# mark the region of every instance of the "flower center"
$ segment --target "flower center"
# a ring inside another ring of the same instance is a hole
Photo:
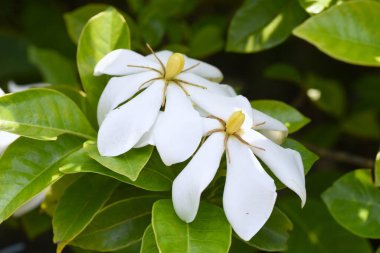
[[[175,53],[171,55],[167,62],[165,70],[165,74],[164,78],[167,80],[171,80],[172,79],[179,74],[183,70],[185,61],[184,55],[179,53]]]
[[[232,135],[239,131],[244,122],[245,118],[245,114],[241,111],[236,111],[230,116],[226,123],[226,130],[227,134]]]

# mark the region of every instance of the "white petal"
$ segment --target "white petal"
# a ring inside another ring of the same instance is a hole
[[[228,96],[237,96],[237,94],[233,87],[227,84],[220,84],[220,86],[224,91],[224,93]]]
[[[47,192],[50,190],[50,187],[47,187],[47,188],[35,196],[27,202],[22,206],[16,210],[13,215],[15,217],[19,217],[25,214],[39,206],[44,200]]]
[[[95,67],[94,73],[95,77],[103,74],[112,75],[127,75],[145,71],[150,71],[144,68],[131,67],[128,65],[146,66],[144,67],[154,68],[159,70],[161,69],[160,65],[152,61],[148,60],[143,56],[133,51],[125,49],[119,49],[113,51],[109,53],[100,60]]]
[[[158,115],[155,122],[149,131],[144,134],[141,138],[134,146],[134,148],[139,148],[144,147],[148,145],[152,145],[153,146],[155,145],[154,138],[154,132],[155,124],[156,124],[158,119],[162,113],[161,110],[158,114]]]
[[[223,146],[224,135],[220,133],[215,133],[209,137],[194,156],[187,166],[186,166],[173,182],[172,195],[174,208],[178,216],[184,221],[188,223],[194,220],[198,210],[201,194],[210,183],[214,177],[218,169],[222,155],[224,151],[224,144]]]
[[[248,142],[252,145],[259,148],[252,148],[252,150],[269,168],[280,181],[293,191],[300,197],[302,202],[302,206],[304,206],[306,199],[305,178],[303,165],[299,155],[295,155],[299,152],[294,151],[292,152],[276,144],[258,132],[251,130],[245,133],[242,137]]]
[[[31,88],[44,87],[49,85],[45,83],[36,83],[21,85],[19,85],[13,81],[9,81],[7,84],[9,92],[11,93],[23,91],[28,89]]]
[[[19,136],[15,134],[10,133],[2,131],[0,131],[0,156],[2,155],[8,146],[16,140]]]
[[[154,142],[160,155],[162,160],[167,166],[187,160],[196,150],[201,140],[203,131],[201,118],[197,111],[194,109],[190,100],[184,92],[176,85],[169,85],[166,96],[165,111],[160,115],[154,128]]]
[[[165,67],[169,58],[173,53],[172,51],[166,50],[161,50],[163,51],[155,52],[155,54],[160,60],[163,64]],[[149,60],[159,64],[159,62],[153,54],[150,54],[145,57],[145,58]]]
[[[287,128],[283,123],[276,119],[255,109],[252,109],[253,113],[253,129],[260,131],[261,133],[273,141],[278,144],[281,144],[288,134],[288,130]]]
[[[109,112],[115,108],[120,104],[131,98],[131,97],[137,93],[140,87],[143,83],[159,76],[159,74],[153,71],[148,71],[140,73],[119,77],[115,77],[111,78],[104,90],[99,100],[97,112],[98,121],[99,125],[102,123],[108,112]]]
[[[218,120],[209,118],[202,117],[203,133],[203,135],[207,134],[208,132],[213,130],[216,129],[222,129],[223,126]]]
[[[0,96],[4,95],[5,93],[0,87]]]
[[[226,96],[231,96],[230,93],[230,89],[225,86],[227,85],[222,85],[218,83],[214,82],[213,82],[195,74],[190,72],[180,73],[176,78],[177,79],[182,80],[192,84],[203,86],[209,92],[214,94],[218,94]],[[185,88],[191,85],[186,84],[183,84]]]
[[[227,162],[227,172],[226,181],[223,198],[223,205],[226,216],[236,233],[243,239],[248,241],[259,231],[269,218],[274,206],[277,194],[275,185],[273,179],[266,173],[257,159],[253,155],[249,147],[232,137],[228,141],[228,151],[231,159]]]
[[[197,66],[187,71],[190,73],[194,73],[192,74],[198,75],[211,81],[217,82],[221,82],[223,79],[223,75],[221,71],[217,68],[207,63],[194,59],[187,57],[185,57],[185,62],[184,69],[190,68],[194,66]]]
[[[211,93],[210,92],[193,87],[185,87],[190,94],[191,98],[196,105],[211,115],[215,116],[227,121],[233,112],[240,110],[242,110],[245,115],[246,113],[246,121],[244,124],[244,128],[251,128],[252,124],[252,113],[251,106],[249,102],[245,97],[241,96],[229,97]]]
[[[141,138],[144,134],[150,130],[155,121],[160,109],[162,101],[162,93],[164,84],[162,80],[160,80],[155,82],[140,94],[127,103],[109,113],[103,122],[99,130],[98,137],[98,148],[101,155],[106,156],[116,156],[124,153],[131,149]]]

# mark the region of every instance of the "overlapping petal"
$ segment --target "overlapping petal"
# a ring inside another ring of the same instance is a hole
[[[95,67],[94,71],[94,75],[97,76],[104,74],[117,76],[128,75],[145,71],[150,71],[145,68],[132,67],[131,65],[138,66],[143,66],[156,69],[161,70],[161,66],[158,64],[131,50],[125,49],[119,49],[113,51],[109,53],[100,60]]]
[[[111,78],[104,90],[99,100],[98,105],[97,114],[99,126],[102,123],[108,112],[112,110],[122,103],[126,101],[132,97],[138,92],[141,85],[150,80],[159,76],[159,74],[153,71],[146,71],[144,72],[126,76],[119,77],[115,77]],[[150,85],[147,82],[146,85]]]
[[[202,121],[198,112],[194,109],[190,99],[188,99],[185,93],[176,85],[170,85],[167,90],[165,112],[161,113],[154,128],[154,142],[163,161],[166,165],[170,165],[184,161],[190,157],[196,150],[202,138]]]
[[[125,104],[111,111],[107,116],[100,127],[98,135],[98,148],[101,155],[106,156],[116,156],[124,153],[131,149],[141,138],[146,132],[148,132],[154,123],[159,112],[162,102],[162,91],[165,83],[161,80],[158,80],[140,94]]]
[[[219,166],[224,149],[223,142],[225,136],[221,133],[215,133],[209,137],[197,152],[187,166],[182,171],[173,182],[172,197],[175,210],[179,217],[186,222],[192,222],[196,216],[199,206],[200,198],[201,194],[210,183],[214,177]]]
[[[180,74],[175,78],[181,80],[182,80],[188,83],[204,87],[208,92],[225,96],[230,96],[231,92],[230,87],[227,85],[222,85],[215,82],[213,82],[195,74],[190,72],[185,72]],[[186,83],[185,82],[184,86],[187,87]]]
[[[302,207],[306,201],[306,197],[305,178],[303,166],[302,161],[300,161],[300,156],[296,155],[297,151],[290,151],[278,145],[267,138],[263,135],[256,131],[250,130],[245,133],[243,137],[245,141],[259,148],[252,148],[253,153],[259,157],[269,168],[280,181],[293,191],[300,197],[302,202]]]
[[[257,159],[253,155],[248,146],[244,145],[239,141],[233,137],[228,140],[227,146],[230,158],[227,163],[227,172],[226,181],[223,198],[223,206],[226,216],[236,233],[243,239],[248,241],[259,231],[269,218],[274,206],[277,194],[275,185],[273,180],[265,171]]]
[[[273,141],[278,144],[281,144],[288,134],[288,130],[287,128],[283,123],[276,119],[270,116],[255,109],[252,109],[253,113],[253,129],[260,131],[263,135],[267,137]]]

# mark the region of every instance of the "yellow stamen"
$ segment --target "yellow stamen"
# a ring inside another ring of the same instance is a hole
[[[237,111],[233,113],[227,121],[226,124],[226,130],[227,134],[232,135],[239,131],[244,122],[245,118],[245,116],[243,112],[241,111]]]
[[[166,80],[170,80],[172,79],[179,74],[183,70],[185,61],[184,55],[179,53],[175,53],[171,55],[166,65],[166,69],[165,78]]]

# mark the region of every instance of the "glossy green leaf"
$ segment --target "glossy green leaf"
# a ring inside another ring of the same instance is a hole
[[[41,141],[24,138],[20,138],[10,145],[3,155],[0,160],[0,223],[12,215],[14,211],[47,187],[55,182],[63,175],[59,170],[59,162],[67,156],[79,149],[82,145],[82,140],[76,137],[66,135],[58,138],[58,141]]]
[[[338,225],[329,214],[322,202],[315,199],[309,198],[306,203],[305,207],[302,210],[297,199],[280,198],[278,202],[280,209],[292,220],[294,227],[288,242],[288,253],[322,253],[373,253],[369,242],[362,238],[357,237]]]
[[[276,46],[286,40],[291,34],[292,30],[306,18],[306,14],[299,4],[297,0],[279,0],[275,1],[261,0],[251,0],[249,1],[245,1],[235,14],[231,22],[228,33],[227,51],[246,53],[257,52]]]
[[[309,75],[306,81],[306,93],[310,100],[319,108],[329,114],[333,116],[339,117],[343,116],[345,110],[346,102],[346,98],[345,91],[341,84],[335,80],[330,79],[326,79],[315,75]]]
[[[142,241],[140,252],[141,253],[159,253],[159,252],[156,241],[153,228],[152,229],[152,225],[149,225],[146,229],[143,236]]]
[[[193,58],[199,58],[206,57],[215,53],[223,49],[224,43],[222,35],[222,30],[218,26],[214,25],[209,25],[201,28],[192,36],[189,45],[189,52]],[[211,41],[214,43],[209,43]]]
[[[374,167],[375,173],[375,185],[376,187],[380,187],[380,149],[377,153],[375,160],[375,169]]]
[[[326,9],[332,4],[333,0],[299,0],[300,5],[309,13],[312,14],[317,14],[321,12]]]
[[[153,146],[147,146],[142,148],[136,149],[132,149],[126,153],[122,155],[115,157],[104,157],[100,155],[96,143],[92,141],[89,141],[84,144],[84,149],[88,154],[92,158],[107,168],[115,172],[125,176],[134,181],[137,179],[141,171],[147,163],[152,154],[153,150]]]
[[[349,1],[335,6],[324,12],[319,15],[313,16],[293,31],[295,35],[305,40],[314,45],[322,51],[330,56],[339,60],[354,64],[370,66],[380,66],[380,31],[377,25],[380,21],[380,17],[378,14],[380,11],[380,3],[368,0],[363,0],[359,1]]]
[[[69,35],[72,40],[75,44],[77,44],[81,33],[84,26],[90,18],[101,12],[105,10],[105,9],[110,6],[105,4],[100,4],[92,3],[94,4],[89,4],[78,8],[70,12],[64,14],[64,18],[68,32]]]
[[[106,54],[116,49],[123,48],[130,49],[130,38],[129,29],[122,15],[115,8],[109,8],[90,19],[83,29],[78,43],[77,60],[78,68],[83,87],[94,110],[92,117],[95,117],[95,110],[100,96],[107,82],[108,77],[104,76],[96,77],[93,75],[95,66],[99,60],[103,58]]]
[[[158,247],[160,252],[171,253],[201,253],[205,252],[222,253],[228,252],[231,242],[231,228],[225,217],[223,210],[220,208],[207,203],[201,203],[196,219],[190,223],[186,223],[178,218],[174,210],[171,200],[161,200],[154,203],[152,214],[152,224],[155,234]]]
[[[88,156],[86,152],[82,149],[65,158],[64,166],[60,167],[60,171],[66,174],[89,172],[111,177],[125,183],[130,184],[143,189],[151,191],[168,191],[171,189],[172,183],[181,168],[177,166],[168,167],[164,165],[156,151],[153,153],[148,162],[140,173],[137,179],[133,181],[127,177],[113,171],[105,167]]]
[[[79,87],[75,66],[73,62],[61,55],[56,51],[48,49],[44,49],[35,47],[30,47],[28,50],[28,55],[31,62],[38,68],[42,75],[45,83],[53,84],[70,85],[75,87]]]
[[[331,214],[338,223],[353,233],[366,238],[380,238],[380,218],[378,214],[380,213],[380,190],[373,184],[371,172],[370,170],[357,170],[346,174],[335,182],[332,186],[323,193],[322,197]]]
[[[380,140],[380,123],[378,119],[378,113],[374,111],[364,111],[362,112],[354,113],[348,117],[343,121],[342,128],[346,133],[362,138]]]
[[[85,115],[87,115],[87,112],[90,110],[88,102],[86,98],[86,94],[81,90],[79,88],[65,85],[50,85],[44,88],[51,89],[52,89],[64,94],[65,95],[75,102]]]
[[[294,108],[284,103],[279,101],[269,100],[256,100],[251,102],[252,107],[260,111],[269,115],[285,124],[289,131],[290,134],[297,131],[310,122],[310,119],[306,117],[299,112]]]
[[[254,237],[250,241],[246,242],[250,245],[261,250],[266,251],[275,252],[279,251],[283,251],[287,249],[287,242],[289,238],[289,233],[293,228],[293,224],[285,214],[279,209],[275,207],[270,217],[266,223]]]
[[[72,245],[91,250],[104,251],[111,251],[122,250],[126,252],[135,252],[139,250],[144,231],[149,224],[151,219],[151,212],[152,206],[157,197],[152,195],[144,195],[146,196],[133,197],[115,202],[103,208],[85,230],[71,243]]]
[[[84,115],[74,102],[61,93],[48,89],[42,89],[38,88],[10,94],[0,97],[0,129],[20,135],[37,139],[56,139],[57,136],[66,133],[75,135],[89,139],[93,139],[96,134]]]
[[[54,243],[58,243],[58,252],[61,252],[65,246],[87,227],[87,226],[93,219],[97,213],[109,199],[111,195],[118,185],[117,181],[111,179],[100,175],[89,174],[82,177],[68,187],[60,199],[53,216]]]

